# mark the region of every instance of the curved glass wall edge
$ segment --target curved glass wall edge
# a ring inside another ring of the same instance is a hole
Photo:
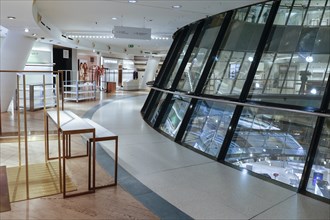
[[[310,1],[306,0],[281,0],[251,5],[215,15],[187,26],[185,34],[180,36],[182,41],[168,55],[168,63],[163,65],[157,86],[152,88],[148,98],[144,116],[145,121],[163,134],[186,147],[221,162],[228,163],[241,169],[246,169],[266,179],[295,188],[299,192],[306,192],[323,201],[330,202],[330,82],[330,5],[329,0]]]

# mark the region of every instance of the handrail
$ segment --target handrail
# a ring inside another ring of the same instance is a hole
[[[245,103],[234,101],[220,99],[204,97],[200,96],[192,95],[186,93],[173,91],[166,90],[151,86],[150,88],[155,90],[159,91],[176,95],[178,95],[189,98],[193,98],[203,100],[216,102],[228,104],[238,105],[246,107],[253,107],[257,108],[266,109],[277,110],[303,114],[330,118],[330,114],[316,112],[312,112],[300,110],[284,108],[280,107],[268,106],[263,106],[255,104]]]

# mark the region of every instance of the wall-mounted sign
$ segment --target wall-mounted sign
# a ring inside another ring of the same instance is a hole
[[[63,50],[63,58],[65,59],[69,59],[69,50]]]
[[[117,38],[135,39],[142,40],[151,40],[151,29],[149,28],[139,28],[131,27],[119,26],[115,26],[113,30],[114,37]]]

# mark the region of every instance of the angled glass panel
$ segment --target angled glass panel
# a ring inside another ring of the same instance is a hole
[[[303,28],[301,32],[299,41],[297,47],[296,51],[299,52],[312,52],[317,34],[319,29],[317,28]]]
[[[303,23],[306,11],[307,6],[308,4],[308,0],[295,0],[294,5],[290,14],[289,19],[287,24],[290,25],[301,26]]]
[[[318,54],[311,54],[310,59],[314,60],[313,61],[309,63],[307,70],[307,81],[304,89],[304,93],[308,95],[315,96],[313,99],[317,99],[316,98],[318,95],[321,102],[321,97],[322,97],[324,93],[327,80],[328,79],[329,71],[326,71],[328,66],[329,69],[329,63],[330,55],[328,54],[324,55]],[[319,106],[320,102],[319,104],[316,106]]]
[[[198,102],[192,117],[191,118],[188,126],[183,138],[183,143],[184,143],[202,152],[210,155],[214,157],[218,155],[228,128],[234,109],[234,105],[229,105],[208,101],[198,101]]]
[[[309,148],[316,120],[316,116],[310,116],[296,113],[266,109],[245,107],[241,116],[225,160],[235,165],[249,170],[294,187],[298,187],[300,182],[306,158]]]
[[[320,25],[323,26],[329,26],[330,24],[330,4],[328,0],[327,6],[324,8],[324,12],[322,20]]]
[[[285,25],[287,21],[290,11],[290,9],[292,5],[293,0],[282,0],[280,4],[280,6],[276,15],[274,22],[275,25]]]
[[[163,115],[163,119],[159,128],[164,132],[171,136],[171,137],[175,137],[180,127],[182,121],[187,109],[189,106],[190,102],[190,98],[186,98],[176,95],[174,95],[170,103],[164,116]]]
[[[326,1],[324,0],[311,0],[310,3],[309,7],[307,11],[306,16],[304,23],[305,26],[319,26],[321,21],[324,8]]]
[[[330,27],[321,27],[318,31],[315,41],[313,51],[313,53],[330,54]]]
[[[216,39],[224,18],[225,13],[213,17],[204,28],[192,52],[181,79],[177,87],[177,90],[193,92],[195,89],[202,73],[211,50]]]
[[[159,116],[159,112],[164,103],[164,101],[167,95],[167,93],[160,93],[157,98],[157,101],[152,105],[150,105],[150,107],[153,106],[153,109],[152,109],[148,118],[148,120],[153,126],[156,121],[158,116]]]
[[[168,89],[171,88],[173,81],[175,77],[183,59],[190,44],[196,29],[197,24],[194,24],[189,31],[188,38],[187,36],[184,42],[184,48],[183,46],[182,51],[178,52],[180,53],[180,55],[178,59],[175,64],[175,66],[173,63],[173,66],[168,74],[169,76],[169,78],[167,82],[166,82],[164,87]]]
[[[306,190],[317,195],[325,198],[330,199],[330,119],[327,117],[324,124],[321,137],[315,158],[313,164],[311,172]]]
[[[232,88],[233,82],[232,78],[231,80],[230,78],[230,73],[229,75],[230,69],[229,62],[231,59],[233,52],[229,51],[221,51],[217,58],[216,57],[216,62],[213,64],[213,68],[210,76],[204,88],[204,94],[217,95],[228,94],[228,91]],[[239,72],[239,65],[238,65],[236,66],[235,67],[235,71]]]

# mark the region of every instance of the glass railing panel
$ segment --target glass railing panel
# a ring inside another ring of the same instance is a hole
[[[317,153],[314,160],[311,172],[306,190],[317,195],[325,198],[330,199],[330,120],[328,117],[325,121],[322,131],[322,133],[318,147]]]
[[[313,133],[316,120],[316,116],[310,116],[298,113],[289,112],[267,109],[245,107],[241,116],[225,160],[235,165],[249,170],[294,187],[298,187],[300,182],[311,140]]]
[[[172,137],[175,137],[179,129],[184,116],[188,107],[190,103],[190,98],[182,97],[178,95],[174,95],[168,107],[166,112],[163,117],[163,119],[161,123],[159,128],[164,132]]]
[[[189,122],[189,124],[183,138],[183,143],[211,156],[216,157],[219,153],[221,147],[227,130],[234,111],[234,106],[230,105],[222,104],[210,101],[198,101],[194,112]]]
[[[159,115],[159,113],[164,103],[165,98],[167,97],[167,93],[160,93],[157,98],[156,100],[158,100],[152,105],[150,103],[150,107],[152,106],[152,109],[149,115],[148,120],[153,126]]]
[[[330,7],[329,3],[330,4],[328,0],[328,5],[324,8],[324,12],[321,24],[321,26],[330,26]]]
[[[164,88],[168,88],[167,89],[171,88],[173,81],[177,74],[177,72],[180,66],[188,48],[195,33],[196,27],[197,26],[196,24],[192,26],[189,32],[188,37],[187,36],[184,42],[184,45],[182,49],[179,53],[180,53],[180,55],[175,64],[175,66],[173,63],[173,66],[168,74],[169,75],[168,80],[165,84]]]
[[[193,92],[195,89],[202,73],[210,53],[214,43],[216,39],[224,18],[225,13],[213,17],[203,29],[203,30],[192,52],[181,79],[177,87],[177,90]]]

